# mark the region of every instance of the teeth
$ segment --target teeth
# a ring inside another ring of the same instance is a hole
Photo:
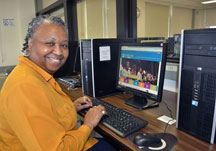
[[[61,61],[59,60],[61,59],[49,58],[52,62],[57,62],[57,63]]]

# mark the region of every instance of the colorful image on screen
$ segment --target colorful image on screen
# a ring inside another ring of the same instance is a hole
[[[162,47],[147,47],[141,46],[143,47],[137,46],[122,46],[121,49],[120,67],[119,74],[119,79],[118,83],[123,86],[127,86],[128,87],[146,92],[157,95],[160,75],[160,68],[162,57]]]

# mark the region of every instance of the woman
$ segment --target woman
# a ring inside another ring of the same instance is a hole
[[[23,50],[24,56],[19,56],[19,62],[17,65],[7,78],[2,88],[0,96],[0,150],[9,151],[71,151],[86,150],[90,148],[90,150],[96,150],[95,148],[103,151],[106,146],[110,150],[114,149],[105,142],[103,142],[103,150],[100,146],[101,142],[93,138],[89,137],[91,132],[99,122],[101,118],[106,112],[104,107],[100,105],[92,108],[85,114],[83,125],[76,129],[77,112],[85,108],[93,106],[91,100],[87,97],[82,97],[72,102],[68,96],[63,92],[58,84],[52,76],[65,62],[68,56],[68,35],[64,23],[60,18],[44,15],[33,19],[29,24],[28,31],[26,36]]]

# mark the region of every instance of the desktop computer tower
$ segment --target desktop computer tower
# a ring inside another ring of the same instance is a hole
[[[215,143],[216,114],[216,56],[216,29],[201,29],[197,30],[186,30],[182,31],[182,35],[181,40],[182,40],[181,47],[180,64],[179,87],[178,97],[177,114],[177,121],[176,125],[178,129],[182,130],[200,139],[208,142],[212,144]]]
[[[118,90],[116,89],[117,65],[119,49],[119,44],[121,43],[136,42],[136,39],[116,39],[112,38],[114,39],[95,39],[81,40],[80,45],[81,65],[81,69],[82,83],[83,93],[89,96],[94,97],[99,97],[111,94],[117,92]]]

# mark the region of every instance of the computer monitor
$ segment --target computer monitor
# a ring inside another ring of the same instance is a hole
[[[81,62],[80,55],[80,46],[78,46],[76,50],[75,55],[74,63],[73,72],[77,74],[81,74],[81,64],[80,60]]]
[[[130,43],[125,44],[121,44],[120,47],[118,62],[117,79],[117,89],[132,93],[134,95],[130,100],[126,100],[126,104],[130,105],[136,108],[143,109],[158,106],[160,101],[161,101],[162,95],[164,78],[165,70],[166,58],[166,54],[167,44],[160,42],[153,42],[149,43],[142,43],[140,44],[136,43],[128,44]]]

